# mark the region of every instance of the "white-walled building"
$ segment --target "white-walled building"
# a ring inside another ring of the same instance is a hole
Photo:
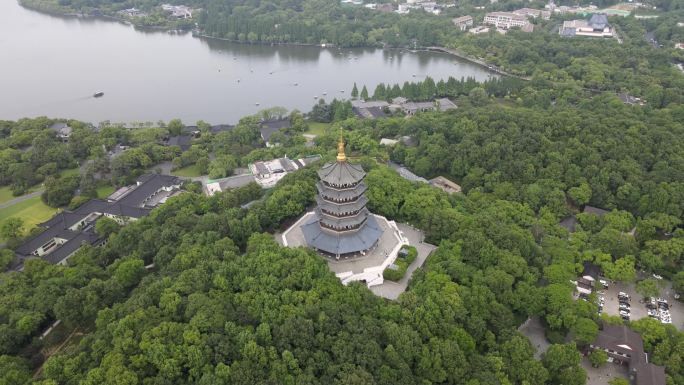
[[[485,15],[484,19],[483,24],[488,25],[494,26],[499,29],[509,29],[514,27],[518,27],[523,28],[530,24],[526,16],[519,15],[511,12],[490,12]]]
[[[257,183],[265,188],[270,188],[275,186],[279,180],[283,178],[289,172],[295,171],[321,159],[321,155],[316,155],[298,159],[290,159],[286,157],[275,159],[268,161],[258,161],[249,165],[249,169],[254,176]]]

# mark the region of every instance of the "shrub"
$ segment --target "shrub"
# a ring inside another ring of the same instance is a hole
[[[417,249],[413,246],[405,246],[401,249],[405,249],[409,252],[408,253],[404,258],[407,264],[409,265],[414,262],[417,257]]]
[[[397,263],[395,261],[395,265],[399,268],[393,270],[390,266],[383,271],[383,275],[384,279],[392,281],[398,281],[402,279],[405,274],[406,270],[406,268]]]
[[[564,334],[558,331],[554,330],[547,330],[546,332],[546,336],[547,340],[553,344],[560,344],[564,343],[565,339],[565,338]]]
[[[68,207],[69,210],[74,210],[90,200],[90,198],[85,196],[79,195],[78,196],[74,196],[71,200]]]

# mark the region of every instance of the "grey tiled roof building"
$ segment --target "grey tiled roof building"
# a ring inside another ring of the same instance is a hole
[[[366,207],[367,199],[364,194],[367,186],[362,182],[366,174],[361,167],[347,162],[344,147],[344,143],[341,138],[338,147],[337,162],[327,164],[318,172],[320,180],[317,184],[318,193],[315,215],[310,221],[302,226],[302,231],[308,245],[325,254],[339,259],[342,256],[348,256],[362,254],[373,247],[384,232]]]

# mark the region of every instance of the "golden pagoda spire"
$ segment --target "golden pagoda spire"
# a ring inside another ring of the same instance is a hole
[[[340,136],[338,142],[338,151],[337,160],[338,162],[342,162],[346,161],[345,147],[345,143],[342,135],[340,132]]]

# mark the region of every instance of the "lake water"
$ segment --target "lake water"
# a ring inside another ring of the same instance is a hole
[[[0,5],[0,119],[41,116],[73,118],[97,123],[107,119],[116,122],[140,122],[166,120],[177,117],[189,124],[201,119],[211,123],[235,123],[239,118],[276,105],[308,112],[316,101],[313,96],[324,97],[328,100],[348,97],[354,82],[367,85],[371,94],[378,83],[400,83],[419,80],[428,74],[436,80],[453,76],[458,78],[471,76],[481,81],[493,76],[482,68],[440,53],[369,49],[345,49],[313,47],[250,45],[195,38],[189,34],[175,35],[164,32],[144,32],[119,23],[102,20],[57,17],[24,9],[13,0],[1,0]],[[104,96],[96,99],[91,96],[98,91],[104,92]]]

